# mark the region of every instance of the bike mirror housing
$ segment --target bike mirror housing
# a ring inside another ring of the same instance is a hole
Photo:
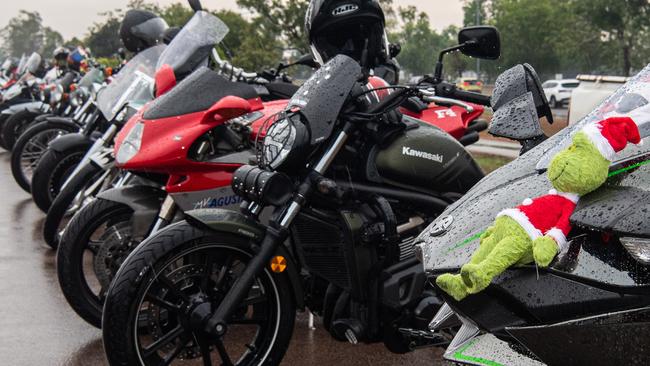
[[[302,65],[307,66],[313,68],[318,68],[319,65],[316,62],[313,58],[311,54],[306,54],[302,56],[293,64],[296,65]]]
[[[490,26],[474,26],[461,29],[458,35],[458,42],[461,46],[460,51],[467,56],[491,60],[497,60],[500,56],[500,38],[497,28]]]
[[[203,10],[202,4],[201,4],[200,0],[188,0],[188,2],[191,8],[196,12]]]
[[[215,121],[224,121],[244,115],[252,111],[253,108],[250,102],[242,98],[233,96],[227,96],[218,101],[211,107],[208,110],[205,114],[203,119],[203,123],[212,123]]]
[[[173,88],[176,84],[176,77],[173,69],[170,65],[165,64],[158,69],[155,75],[155,94],[156,98],[164,94]]]

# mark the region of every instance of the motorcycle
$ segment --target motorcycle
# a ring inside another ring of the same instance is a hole
[[[12,173],[19,186],[29,193],[31,192],[31,180],[34,170],[48,147],[50,142],[63,135],[79,131],[84,120],[88,117],[90,105],[104,82],[104,70],[100,68],[93,68],[86,73],[77,83],[70,85],[75,89],[69,93],[66,103],[60,103],[64,97],[65,88],[57,86],[55,90],[51,90],[49,94],[50,105],[55,105],[59,113],[43,114],[34,118],[34,122],[20,135],[12,149],[11,162]],[[46,95],[42,97],[48,99]]]
[[[340,54],[321,67],[296,93],[283,113],[262,129],[259,139],[258,166],[244,165],[233,173],[232,190],[244,200],[241,213],[229,210],[204,208],[185,212],[186,219],[169,226],[143,241],[127,258],[118,271],[106,295],[102,325],[105,351],[111,364],[154,364],[201,357],[204,364],[211,364],[215,351],[223,364],[279,364],[290,341],[296,309],[308,309],[322,316],[325,328],[337,340],[353,342],[382,342],[393,352],[404,353],[419,347],[446,344],[448,338],[435,336],[425,328],[441,304],[427,287],[425,275],[413,254],[413,240],[420,230],[482,177],[482,172],[460,143],[442,131],[405,116],[396,120],[387,115],[412,96],[430,102],[437,97],[460,98],[486,106],[490,98],[457,90],[451,85],[439,82],[435,87],[395,87],[390,93],[384,88],[366,88],[367,75],[357,61]],[[467,28],[460,32],[458,49],[475,57],[496,58],[499,53],[498,33],[492,27]],[[241,98],[232,97],[213,111],[223,119],[249,114],[253,107]],[[380,103],[368,105],[365,94],[382,91],[386,95]],[[272,210],[267,225],[261,224],[260,213],[266,208]]]
[[[429,328],[436,333],[443,322],[454,318],[461,326],[445,353],[446,360],[465,364],[570,365],[644,365],[650,357],[648,344],[650,313],[650,277],[648,207],[650,200],[650,148],[645,145],[629,146],[617,155],[610,168],[609,179],[601,188],[581,198],[571,218],[573,228],[568,238],[568,250],[563,252],[545,269],[530,265],[510,269],[497,278],[486,290],[458,302],[442,293],[446,305],[437,313]],[[527,65],[518,65],[502,75],[497,81],[492,102],[495,112],[492,130],[502,136],[520,140],[526,151],[521,157],[485,178],[468,194],[447,210],[419,236],[417,251],[429,278],[433,279],[444,272],[457,272],[477,248],[479,236],[492,222],[497,213],[505,207],[513,207],[527,197],[537,197],[551,189],[545,173],[553,157],[569,145],[574,134],[585,126],[600,121],[610,112],[626,114],[635,109],[649,107],[650,83],[650,65],[640,72],[580,122],[564,129],[546,141],[538,120],[549,108],[535,71]],[[638,126],[643,139],[650,135],[650,125]]]

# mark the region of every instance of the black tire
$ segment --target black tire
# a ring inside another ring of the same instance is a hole
[[[55,250],[59,242],[59,230],[62,222],[66,217],[68,210],[80,191],[84,189],[97,178],[104,171],[92,163],[80,170],[70,182],[56,197],[48,210],[43,226],[43,237],[46,243]]]
[[[555,96],[551,96],[550,100],[549,101],[550,106],[553,108],[558,108],[558,104],[556,100]]]
[[[3,128],[6,121],[11,115],[4,114],[0,114],[0,130],[1,132]],[[0,105],[0,112],[4,111],[6,109],[10,106],[8,103],[3,103],[1,104]],[[2,138],[2,134],[0,132],[0,147],[5,148],[3,149],[8,150]]]
[[[34,202],[42,211],[46,213],[59,192],[62,186],[81,160],[87,151],[86,147],[78,146],[61,152],[50,149],[42,156],[36,168],[32,177],[31,191]]]
[[[117,225],[124,223],[129,225],[133,212],[128,206],[111,201],[97,199],[87,205],[76,214],[66,229],[57,252],[57,270],[59,284],[66,299],[75,312],[83,319],[97,328],[101,328],[101,322],[103,302],[101,289],[92,289],[91,285],[103,283],[96,278],[88,279],[84,266],[85,254],[91,252],[93,265],[97,257],[90,245],[92,236],[106,224]],[[98,269],[93,266],[94,271]]]
[[[26,110],[21,110],[7,119],[2,129],[2,139],[6,148],[11,151],[19,138],[33,123],[35,118],[41,114]]]
[[[236,235],[203,230],[182,221],[164,229],[139,245],[122,266],[110,287],[106,299],[102,323],[104,348],[111,365],[137,365],[158,363],[161,357],[156,350],[144,362],[140,356],[140,330],[158,319],[152,316],[144,317],[141,308],[143,299],[147,296],[147,306],[154,309],[169,303],[153,303],[150,296],[160,296],[154,292],[164,287],[168,288],[163,300],[178,296],[180,290],[174,280],[179,278],[177,272],[167,277],[166,265],[174,265],[195,258],[208,268],[208,272],[192,272],[197,278],[192,277],[193,288],[184,287],[182,291],[202,291],[205,287],[218,294],[227,291],[222,285],[233,280],[230,275],[235,260],[244,267],[253,253],[251,240]],[[266,312],[271,320],[263,320],[259,323],[274,327],[270,331],[261,327],[248,350],[252,349],[258,352],[245,353],[236,365],[276,365],[280,363],[290,342],[295,318],[295,305],[291,285],[286,273],[271,273],[267,267],[256,279],[262,292],[276,303],[263,302],[261,306],[269,306]],[[194,336],[199,343],[202,355],[211,353],[207,338],[196,330],[189,331],[183,325],[178,307],[166,309],[168,328],[176,324],[175,329],[181,328],[182,350],[189,344],[188,337]],[[143,339],[167,339],[168,333],[158,338],[143,330]],[[226,281],[214,280],[213,275],[216,264],[221,264],[217,278],[223,278],[226,272]],[[216,349],[226,348],[221,341],[213,340]],[[254,304],[240,308],[238,314],[244,314]],[[228,332],[237,331],[239,326],[230,326]],[[209,301],[211,306],[217,306],[216,301]],[[169,342],[162,342],[164,346],[170,346]],[[154,343],[148,346],[154,349]],[[245,319],[238,323],[243,324]]]
[[[15,144],[12,150],[11,161],[11,166],[13,177],[21,188],[30,194],[31,190],[31,183],[32,173],[42,156],[34,156],[32,165],[30,165],[32,171],[28,171],[29,167],[23,165],[23,154],[34,146],[34,155],[42,144],[45,149],[50,141],[49,136],[49,132],[54,132],[59,131],[59,134],[65,134],[74,132],[78,130],[77,126],[71,123],[64,123],[56,121],[43,121],[45,122],[35,124],[22,134]]]

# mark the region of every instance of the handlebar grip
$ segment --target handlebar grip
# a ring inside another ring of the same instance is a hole
[[[490,97],[479,93],[471,92],[455,89],[452,94],[451,97],[461,100],[481,105],[491,107]]]

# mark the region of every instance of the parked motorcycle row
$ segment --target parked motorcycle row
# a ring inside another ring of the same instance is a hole
[[[548,189],[542,181],[551,156],[569,144],[572,134],[607,111],[625,112],[648,105],[650,98],[650,66],[580,122],[547,139],[538,119],[554,120],[534,68],[524,63],[502,73],[491,96],[460,90],[444,80],[443,59],[450,51],[494,61],[500,54],[500,37],[495,27],[466,27],[459,32],[458,45],[441,51],[435,73],[414,86],[402,86],[383,69],[399,54],[399,46],[389,45],[382,27],[379,37],[358,37],[341,42],[340,37],[358,33],[341,26],[341,20],[372,31],[375,23],[358,23],[358,15],[384,20],[376,1],[313,1],[305,17],[313,53],[273,69],[250,73],[226,61],[218,50],[229,30],[224,22],[191,0],[194,16],[180,29],[170,29],[162,18],[141,9],[127,12],[119,32],[125,47],[133,55],[112,73],[83,53],[84,69],[57,63],[46,75],[41,54],[2,64],[1,147],[12,151],[11,168],[17,182],[46,214],[42,237],[57,253],[57,272],[61,289],[72,309],[87,323],[102,329],[105,353],[111,365],[166,365],[175,363],[239,365],[280,364],[291,339],[296,311],[308,311],[321,317],[323,327],[338,341],[354,343],[383,343],[390,352],[405,353],[424,347],[445,347],[445,358],[458,363],[488,365],[645,364],[650,357],[650,318],[649,145],[626,149],[613,164],[607,185],[583,199],[572,219],[576,227],[569,236],[570,249],[545,269],[528,266],[511,269],[485,291],[458,302],[437,288],[434,281],[437,275],[457,269],[470,258],[479,238],[499,210]],[[487,106],[494,111],[488,133],[521,142],[521,157],[486,177],[465,147],[476,142],[488,123],[480,119]],[[300,65],[314,68],[313,75],[300,86],[289,75],[291,68]],[[385,56],[382,63],[374,56],[380,48]],[[650,132],[650,126],[641,127],[643,138]]]

